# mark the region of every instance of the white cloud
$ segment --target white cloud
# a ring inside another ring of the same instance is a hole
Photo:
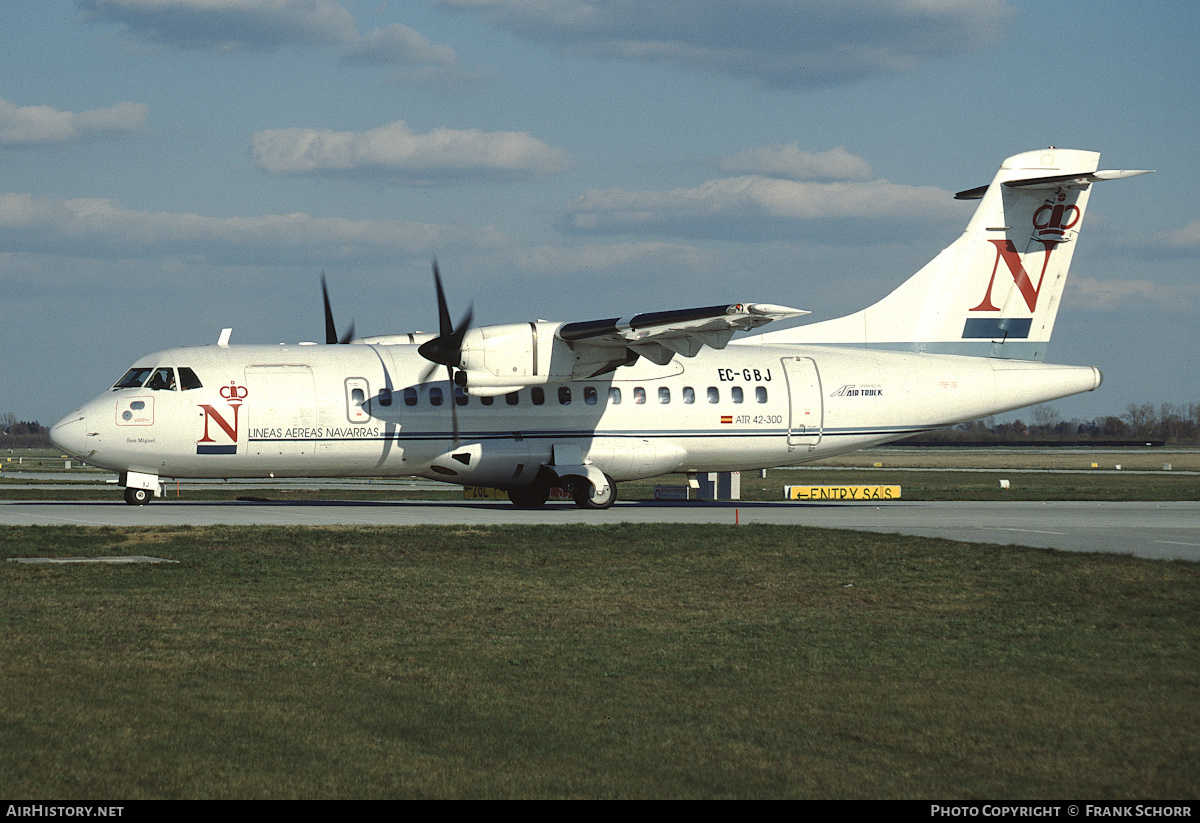
[[[949,193],[935,187],[917,187],[893,184],[887,181],[818,183],[775,179],[756,174],[711,180],[695,187],[665,191],[589,190],[564,212],[559,224],[567,231],[605,233],[629,232],[669,235],[757,236],[767,226],[773,231],[796,231],[807,223],[818,223],[822,232],[853,227],[861,233],[865,221],[900,221],[962,218],[962,208]]]
[[[554,148],[524,132],[490,132],[441,128],[415,135],[402,120],[363,132],[336,132],[327,129],[297,128],[261,131],[253,136],[251,150],[253,162],[270,174],[360,176],[408,185],[437,185],[481,179],[502,179],[535,177],[567,171],[572,158],[564,149]]]
[[[125,257],[186,256],[223,262],[318,263],[328,261],[366,261],[413,255],[427,256],[451,245],[484,248],[502,243],[498,234],[490,229],[468,231],[444,225],[398,220],[357,220],[316,217],[304,213],[220,218],[184,213],[147,212],[127,210],[114,200],[93,198],[68,200],[17,193],[0,193],[0,242],[13,251],[53,252],[76,257]]]
[[[767,87],[812,87],[833,85],[877,74],[906,70],[926,60],[974,50],[997,39],[1015,11],[1003,0],[730,0],[717,3],[682,3],[675,0],[442,0],[444,5],[479,11],[493,22],[528,38],[574,48],[598,57],[638,59],[745,77]]]
[[[1081,307],[1094,310],[1106,310],[1116,308],[1128,308],[1132,302],[1157,304],[1161,306],[1178,308],[1182,305],[1191,305],[1197,296],[1196,287],[1182,288],[1168,286],[1143,279],[1121,280],[1105,280],[1077,275],[1070,279],[1070,299],[1077,302]]]
[[[75,113],[58,110],[48,106],[18,106],[7,100],[0,99],[0,146],[34,146],[66,143],[109,134],[131,134],[145,130],[148,108],[145,104],[124,102],[105,108]]]
[[[706,257],[692,246],[658,241],[604,244],[584,244],[567,246],[539,246],[527,249],[515,250],[512,254],[515,268],[523,272],[557,274],[564,272],[585,272],[614,271],[623,275],[630,265],[665,261],[698,266]]]
[[[426,37],[410,27],[399,24],[393,24],[381,29],[375,29],[351,43],[342,59],[346,62],[373,64],[406,63],[452,66],[458,62],[455,53],[449,46],[432,44]]]
[[[357,38],[356,22],[344,7],[330,0],[75,0],[90,21],[122,24],[129,33],[152,42],[169,46],[226,50],[273,49],[285,45],[345,44]]]
[[[728,174],[758,174],[795,180],[868,180],[872,172],[870,164],[864,159],[850,153],[842,146],[822,152],[807,152],[800,149],[797,142],[788,144],[753,148],[720,158],[716,164],[719,170]]]
[[[1189,223],[1180,229],[1160,234],[1157,239],[1162,245],[1170,249],[1182,251],[1200,252],[1200,220]]]
[[[426,37],[408,26],[396,23],[360,35],[355,19],[345,7],[332,0],[75,0],[91,22],[121,24],[131,36],[163,47],[205,49],[221,51],[268,51],[287,46],[325,47],[342,49],[342,63],[395,66],[394,78],[464,85],[475,84],[479,78],[463,71],[452,47],[432,44]]]

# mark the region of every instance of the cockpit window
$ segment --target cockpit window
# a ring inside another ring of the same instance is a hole
[[[202,384],[198,377],[192,369],[188,367],[179,367],[179,372],[180,390],[184,391],[202,388]]]
[[[155,370],[154,374],[146,384],[146,388],[153,390],[175,390],[175,380],[174,369],[167,367],[163,367]]]
[[[145,367],[133,367],[113,386],[113,390],[132,388],[140,388],[153,371],[153,369]]]

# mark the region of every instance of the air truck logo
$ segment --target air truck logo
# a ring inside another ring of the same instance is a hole
[[[1078,223],[1082,213],[1077,206],[1064,204],[1065,194],[1060,193],[1057,198],[1060,202],[1043,204],[1033,215],[1034,239],[1043,245],[1042,266],[1035,285],[1018,251],[1009,239],[991,239],[987,241],[997,248],[992,273],[982,300],[971,312],[1002,312],[1001,307],[995,305],[992,298],[993,288],[1002,260],[1031,315],[1035,312],[1043,283],[1053,253],[1058,244],[1067,240],[1066,233]],[[1028,338],[1033,318],[968,317],[961,337],[995,339]]]
[[[210,404],[199,404],[199,408],[203,411],[204,421],[203,435],[197,443],[197,454],[218,454],[223,455],[236,454],[239,428],[239,408],[248,393],[246,388],[232,382],[227,386],[220,387],[220,395],[227,401],[223,411]]]

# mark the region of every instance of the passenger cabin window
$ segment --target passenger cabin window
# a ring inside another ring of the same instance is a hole
[[[618,387],[610,387],[609,392],[609,402],[613,405],[619,405],[622,401],[621,389]]]
[[[768,402],[767,388],[763,386],[758,386],[755,391],[756,401],[761,404]]]
[[[531,389],[531,398],[534,405],[543,405],[545,401],[545,396],[544,389],[540,387],[535,387]]]
[[[743,389],[739,386],[734,386],[731,390],[732,399],[735,404],[739,404],[743,402]]]
[[[560,386],[558,390],[558,398],[560,405],[569,405],[572,401],[570,386]]]
[[[671,399],[670,396],[670,391],[668,387],[663,386],[658,388],[658,396],[660,404],[669,404]]]
[[[404,401],[406,406],[416,406],[419,399],[417,389],[414,387],[406,387],[403,391]]]
[[[483,396],[479,398],[482,405],[487,406],[492,406],[496,398],[493,396]]]
[[[644,404],[646,401],[646,393],[644,387],[635,387],[633,391],[635,404]]]
[[[519,403],[519,392],[515,391],[509,393],[505,395],[507,405],[514,406]]]
[[[429,390],[429,401],[432,406],[441,406],[443,402],[443,390],[439,387],[431,387]]]
[[[386,407],[391,405],[392,401],[392,393],[390,389],[385,387],[386,388],[381,388],[378,397],[378,401],[380,405]]]
[[[588,405],[596,405],[598,401],[598,394],[596,388],[593,386],[585,386],[584,391],[584,402]]]
[[[683,402],[686,404],[693,404],[695,401],[695,390],[691,387],[683,387]]]
[[[455,402],[460,406],[465,406],[468,402],[468,396],[465,390],[461,387],[455,386],[454,392]]]
[[[720,399],[719,393],[719,389],[716,387],[707,387],[707,400],[709,404],[718,404]]]

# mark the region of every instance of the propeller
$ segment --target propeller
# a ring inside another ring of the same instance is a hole
[[[452,325],[436,258],[434,258],[432,264],[437,296],[439,320],[439,336],[418,346],[418,353],[432,363],[422,376],[421,383],[427,381],[439,365],[446,366],[450,390],[450,403],[453,429],[453,445],[458,446],[459,436],[455,374],[455,369],[461,361],[463,339],[471,324],[473,317],[473,306],[470,306],[457,327]]]
[[[353,337],[354,327],[353,320],[348,330],[341,338],[338,337],[332,313],[324,270],[320,274],[324,305],[324,314],[326,334],[326,344],[348,344]]]

